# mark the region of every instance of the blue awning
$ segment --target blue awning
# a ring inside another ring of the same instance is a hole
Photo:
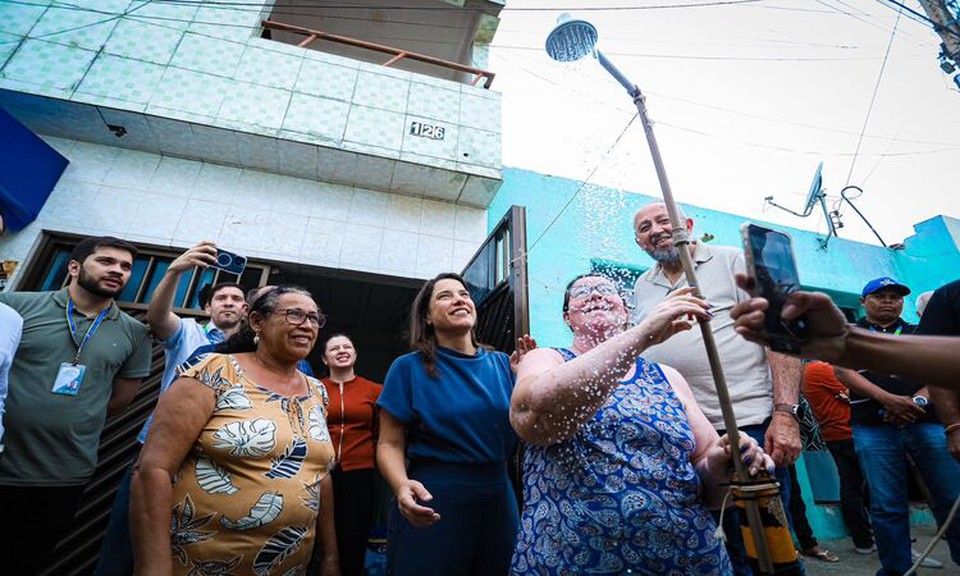
[[[0,213],[3,217],[5,226],[12,231],[19,231],[35,220],[67,165],[69,161],[4,110],[0,109],[0,180]]]

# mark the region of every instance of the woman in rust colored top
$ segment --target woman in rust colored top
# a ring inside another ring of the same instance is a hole
[[[323,361],[329,371],[329,377],[322,380],[330,398],[327,420],[335,455],[335,466],[332,472],[336,531],[342,576],[360,576],[363,572],[365,552],[374,507],[375,457],[378,417],[375,405],[383,386],[355,374],[356,351],[350,338],[343,334],[336,334],[328,338],[324,346]]]

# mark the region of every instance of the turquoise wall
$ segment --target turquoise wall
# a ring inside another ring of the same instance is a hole
[[[632,216],[641,206],[660,197],[592,185],[581,186],[580,182],[513,168],[504,168],[502,186],[488,211],[489,229],[493,228],[511,205],[525,205],[527,212],[528,268],[531,330],[541,346],[569,345],[570,333],[561,318],[563,288],[575,275],[590,271],[592,260],[612,261],[643,269],[651,267],[654,263],[634,242]],[[891,276],[911,287],[915,295],[960,277],[960,220],[939,216],[915,225],[916,234],[905,241],[902,248],[892,249],[832,237],[824,249],[822,235],[777,225],[770,225],[792,235],[801,279],[805,287],[827,291],[844,307],[858,307],[860,290],[868,280],[882,276]],[[740,246],[739,226],[747,219],[764,225],[764,221],[681,203],[686,215],[694,220],[694,236],[700,238],[706,233],[713,236],[709,244]],[[804,464],[799,462],[800,481],[808,507],[808,518],[819,538],[838,538],[844,535],[842,520],[836,508],[814,505]],[[916,321],[913,297],[905,302],[904,319]],[[917,513],[914,520],[924,522],[931,520],[930,514]]]

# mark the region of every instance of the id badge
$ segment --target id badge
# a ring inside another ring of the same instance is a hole
[[[85,371],[85,366],[65,362],[61,364],[51,391],[51,393],[74,396],[78,395]]]

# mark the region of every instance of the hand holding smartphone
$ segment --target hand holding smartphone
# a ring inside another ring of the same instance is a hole
[[[247,258],[228,251],[216,247],[216,262],[210,265],[211,267],[220,269],[220,270],[241,276],[246,266]]]
[[[780,315],[788,295],[800,289],[800,282],[790,237],[785,233],[753,224],[748,222],[741,226],[747,270],[749,275],[754,279],[754,295],[765,298],[770,304],[765,314],[764,329],[772,351],[798,354],[802,345],[810,340],[809,327],[803,317],[790,321],[784,321]]]

